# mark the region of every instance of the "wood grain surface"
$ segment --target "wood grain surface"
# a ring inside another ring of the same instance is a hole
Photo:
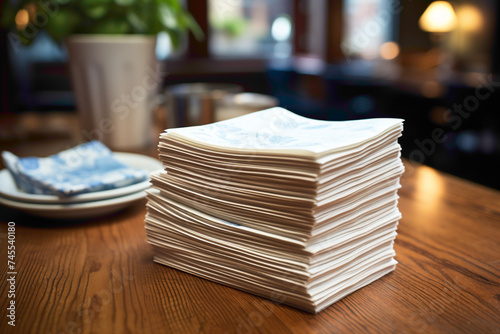
[[[407,164],[407,171],[402,179],[400,206],[403,216],[400,222],[395,247],[399,264],[394,272],[352,294],[316,315],[309,314],[154,263],[151,247],[146,243],[144,229],[145,201],[139,201],[123,212],[99,219],[70,222],[41,219],[0,206],[0,252],[0,333],[299,333],[500,333],[500,193],[439,172],[431,168]],[[7,221],[16,222],[16,327],[7,325]]]

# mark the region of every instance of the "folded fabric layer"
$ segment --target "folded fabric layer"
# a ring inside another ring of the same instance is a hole
[[[27,193],[64,196],[71,196],[86,193],[120,188],[149,179],[149,171],[129,167],[116,159],[113,154],[105,145],[98,141],[92,141],[44,158],[32,157],[20,158],[7,151],[2,152],[2,157],[6,166],[19,188]]]
[[[149,191],[145,225],[148,242],[154,246],[156,262],[205,278],[314,313],[318,312],[351,293],[394,270],[396,265],[393,246],[400,214],[397,207],[399,180],[404,170],[397,141],[402,131],[402,119],[370,119],[358,121],[335,122],[306,119],[281,108],[272,108],[237,118],[204,126],[169,129],[160,136],[159,155],[166,169],[151,174],[153,189]]]

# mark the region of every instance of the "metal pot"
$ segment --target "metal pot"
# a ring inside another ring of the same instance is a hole
[[[242,91],[242,87],[230,84],[206,83],[190,83],[170,86],[166,88],[165,93],[167,113],[167,127],[171,128],[176,127],[193,126],[211,123],[215,121],[215,115],[218,104],[222,100],[229,94],[235,94]]]

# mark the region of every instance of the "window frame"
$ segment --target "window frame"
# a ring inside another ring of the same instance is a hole
[[[328,63],[335,63],[345,59],[340,46],[342,35],[342,18],[343,0],[293,0],[291,17],[293,30],[292,45],[293,50],[291,61],[303,59],[314,59]],[[207,0],[186,0],[187,9],[191,14],[205,34],[203,39],[197,40],[192,33],[188,33],[188,43],[185,55],[177,59],[166,59],[167,67],[171,73],[179,74],[204,73],[264,72],[271,59],[252,56],[247,57],[221,58],[210,55],[210,31],[208,15],[209,5]],[[304,43],[308,36],[315,36],[320,39],[319,45],[324,45],[320,48],[312,48]],[[326,24],[322,24],[311,30],[311,20],[319,18]],[[310,6],[312,1],[320,4],[315,6]]]

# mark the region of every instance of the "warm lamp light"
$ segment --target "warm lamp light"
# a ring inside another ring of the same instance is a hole
[[[25,9],[20,9],[17,13],[15,17],[15,22],[18,30],[24,30],[27,25],[28,25],[29,21],[29,12]]]
[[[461,6],[457,9],[458,27],[461,31],[468,32],[475,32],[480,31],[483,25],[483,18],[480,10],[476,7],[468,4]]]
[[[380,55],[383,59],[390,60],[394,59],[395,58],[399,55],[400,51],[399,46],[397,43],[393,42],[390,41],[383,44],[380,48]]]
[[[425,11],[420,18],[419,23],[420,27],[422,30],[434,33],[444,33],[452,31],[456,27],[457,23],[457,19],[453,8],[449,2],[445,1],[433,1],[428,7]]]

